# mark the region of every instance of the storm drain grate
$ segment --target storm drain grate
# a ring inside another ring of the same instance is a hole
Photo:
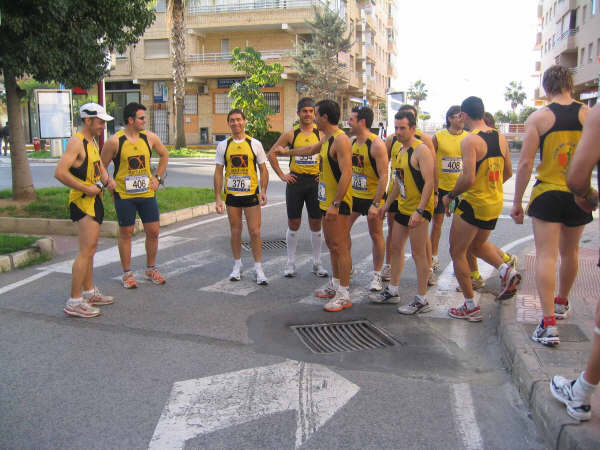
[[[285,240],[262,240],[262,249],[267,250],[286,249],[287,245]],[[251,246],[249,242],[245,241],[241,244],[243,249],[247,251],[251,251]]]
[[[320,324],[298,325],[292,325],[291,327],[294,332],[311,352],[320,354],[355,351],[389,347],[397,344],[397,341],[385,331],[366,320]]]

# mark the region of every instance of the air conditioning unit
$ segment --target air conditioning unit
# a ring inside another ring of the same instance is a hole
[[[208,86],[206,85],[199,85],[198,88],[198,95],[208,95]]]

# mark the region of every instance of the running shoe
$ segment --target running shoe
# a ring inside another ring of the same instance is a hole
[[[391,265],[387,264],[384,264],[381,273],[381,277],[382,281],[390,281],[391,277]]]
[[[284,277],[291,278],[291,277],[295,277],[297,273],[296,274],[296,269],[295,264],[291,263],[287,263],[284,270]]]
[[[127,289],[133,289],[137,288],[137,283],[134,277],[134,276],[133,272],[128,272],[123,274],[122,279],[123,287]]]
[[[100,310],[90,305],[85,301],[74,302],[70,300],[68,300],[64,309],[65,313],[70,316],[86,318],[91,318],[100,315]]]
[[[327,303],[323,307],[324,310],[330,312],[338,312],[351,307],[352,303],[350,299],[342,294],[338,291],[332,299]]]
[[[314,295],[319,298],[323,298],[328,299],[335,297],[336,293],[336,289],[335,289],[331,280],[330,280],[328,284],[324,287],[315,291]]]
[[[411,315],[428,312],[432,310],[432,309],[428,302],[422,303],[415,295],[415,299],[410,304],[401,306],[398,309],[398,313],[406,315]]]
[[[428,277],[427,281],[427,285],[428,287],[437,285],[438,279],[438,277],[436,273],[432,270],[431,270]]]
[[[266,276],[262,270],[260,270],[255,272],[255,277],[257,285],[265,286],[268,285],[268,280]]]
[[[568,300],[563,300],[555,297],[554,302],[554,314],[555,318],[559,320],[566,319],[568,315],[570,310],[570,306],[568,302]]]
[[[148,280],[152,281],[152,283],[157,285],[161,285],[166,283],[166,281],[161,275],[159,271],[155,268],[150,268],[152,269],[146,269],[144,272],[144,277]]]
[[[519,285],[521,281],[521,275],[513,268],[509,266],[506,271],[504,276],[500,276],[501,282],[501,286],[500,291],[497,296],[497,299],[501,299],[506,292],[516,290]]]
[[[504,300],[509,299],[515,296],[517,292],[517,290],[518,289],[514,288],[506,291],[502,294],[497,297],[497,300]]]
[[[449,316],[453,318],[460,319],[464,319],[470,322],[480,322],[482,319],[480,308],[480,306],[476,306],[476,307],[472,309],[468,309],[467,305],[463,303],[464,304],[457,308],[450,308],[448,312]]]
[[[575,399],[573,392],[573,387],[576,381],[577,380],[570,380],[561,376],[554,376],[550,382],[550,388],[553,395],[556,399],[566,405],[568,415],[577,420],[582,421],[587,421],[591,419],[591,404]]]
[[[320,262],[315,264],[313,264],[312,271],[312,273],[319,277],[327,277],[329,272],[325,269],[324,269]]]
[[[401,300],[398,294],[392,293],[388,287],[387,287],[380,292],[370,295],[369,298],[372,303],[379,304],[398,304]]]
[[[432,270],[435,272],[439,272],[441,269],[441,267],[439,263],[439,258],[437,255],[433,255],[435,256],[432,256]]]
[[[472,289],[476,291],[486,286],[485,282],[482,277],[476,279],[471,277],[471,279]],[[457,292],[462,292],[461,286],[457,286],[456,289]]]
[[[382,290],[383,289],[382,280],[380,273],[376,272],[373,273],[373,278],[369,286],[369,290],[372,292],[377,292]]]
[[[235,267],[235,265],[230,275],[229,276],[230,281],[240,281],[241,279],[241,267]]]
[[[517,269],[518,258],[516,255],[512,254],[506,253],[507,257],[508,255],[510,259],[506,263],[506,264],[515,269]]]
[[[90,306],[94,306],[109,305],[114,303],[114,297],[102,294],[99,289],[95,285],[94,291],[90,294],[83,293],[83,300],[89,304]]]
[[[535,330],[531,337],[534,341],[542,344],[548,346],[555,346],[560,344],[560,340],[557,326],[552,326],[552,325],[545,327],[543,325],[543,318],[540,323]]]

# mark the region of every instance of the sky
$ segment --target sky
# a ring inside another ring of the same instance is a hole
[[[474,95],[482,98],[487,111],[510,110],[510,104],[504,100],[505,87],[512,81],[522,82],[527,98],[524,104],[533,106],[533,90],[538,86],[539,80],[532,76],[535,61],[540,58],[540,52],[533,50],[537,31],[537,0],[396,0],[395,26],[397,46],[396,67],[397,77],[392,80],[392,90],[407,90],[411,84],[420,79],[427,85],[428,99],[421,103],[421,110],[431,113],[431,122],[445,122],[445,113],[451,105],[461,103],[464,98]]]

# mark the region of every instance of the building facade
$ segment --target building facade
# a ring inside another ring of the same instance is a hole
[[[541,85],[541,77],[546,69],[555,64],[561,65],[569,68],[573,74],[575,98],[591,106],[597,102],[598,96],[598,81],[600,73],[600,0],[544,0],[539,2],[537,11],[540,28],[536,38],[536,48],[540,50],[541,58],[536,64],[535,76],[540,78],[540,86],[535,92],[536,105],[544,104],[545,94]]]
[[[210,144],[222,139],[229,133],[225,117],[231,107],[230,88],[243,75],[233,70],[230,63],[231,51],[236,47],[244,48],[249,46],[260,52],[267,63],[279,62],[284,67],[283,80],[279,85],[263,89],[266,99],[275,113],[269,120],[273,130],[282,131],[291,127],[296,119],[296,103],[302,95],[293,62],[296,43],[311,33],[305,21],[313,19],[313,7],[324,8],[327,4],[320,0],[192,0],[187,2],[185,21],[186,69],[186,91],[184,113],[186,140],[187,144]],[[394,73],[395,38],[393,18],[394,0],[335,0],[328,5],[346,20],[353,39],[351,51],[338,55],[347,68],[342,75],[345,83],[337,98],[342,109],[342,121],[347,119],[354,104],[368,104],[377,112],[376,120],[383,120],[387,91]],[[116,104],[116,128],[122,124],[121,111],[125,104],[136,100],[148,107],[149,115],[148,128],[156,132],[165,143],[172,143],[175,139],[175,113],[171,61],[169,55],[169,34],[164,0],[157,0],[156,20],[136,45],[117,55],[115,67],[106,79],[106,101]]]

